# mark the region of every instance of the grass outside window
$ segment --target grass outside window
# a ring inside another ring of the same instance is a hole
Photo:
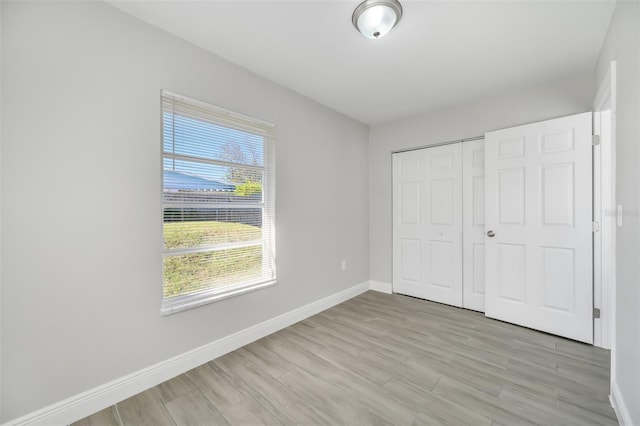
[[[223,250],[164,257],[164,274],[163,293],[165,298],[194,293],[205,289],[209,289],[259,278],[262,272],[262,245]],[[260,240],[262,236],[261,227],[243,224],[211,221],[201,222],[164,223],[165,249],[191,248],[208,244],[214,244]]]

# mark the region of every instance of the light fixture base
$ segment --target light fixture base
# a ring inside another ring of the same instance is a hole
[[[355,28],[366,37],[372,39],[380,38],[387,34],[399,21],[402,15],[403,11],[402,7],[398,0],[365,0],[357,6],[352,15],[352,22]]]

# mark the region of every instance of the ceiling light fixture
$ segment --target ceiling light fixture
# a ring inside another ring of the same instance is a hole
[[[357,6],[352,15],[352,21],[357,30],[366,37],[372,39],[378,39],[385,35],[395,26],[402,16],[402,7],[398,0],[365,0]]]

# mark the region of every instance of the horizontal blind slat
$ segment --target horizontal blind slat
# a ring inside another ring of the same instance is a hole
[[[198,253],[215,252],[224,251],[232,249],[244,248],[249,247],[261,246],[263,242],[262,240],[253,240],[251,241],[245,241],[235,242],[205,246],[200,246],[191,248],[179,249],[171,249],[165,250],[163,254],[165,257],[172,256],[177,256],[194,253]]]
[[[163,158],[170,159],[181,160],[179,161],[198,163],[220,166],[227,167],[235,167],[246,170],[262,171],[264,168],[264,166],[230,162],[222,160],[209,158],[200,157],[192,155],[174,154],[170,152],[164,151],[163,154]]]

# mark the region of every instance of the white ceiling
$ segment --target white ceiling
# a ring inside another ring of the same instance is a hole
[[[527,86],[576,72],[593,69],[605,36],[615,4],[611,1],[555,1],[545,0],[523,1],[402,1],[404,14],[397,27],[381,40],[368,40],[352,27],[351,15],[359,0],[327,1],[298,0],[294,1],[188,1],[184,0],[134,1],[108,1],[120,9],[364,123],[373,125],[517,87]]]

